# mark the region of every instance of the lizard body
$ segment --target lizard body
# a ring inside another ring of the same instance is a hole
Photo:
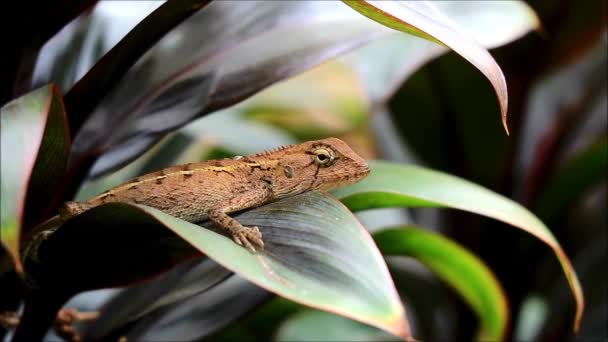
[[[263,248],[262,235],[257,227],[245,227],[228,215],[230,213],[263,205],[263,204],[305,192],[318,189],[327,191],[340,186],[357,182],[369,174],[368,164],[344,142],[334,137],[321,140],[286,146],[273,150],[242,157],[193,163],[171,167],[139,177],[111,189],[85,202],[66,202],[59,212],[59,219],[63,222],[87,210],[106,203],[121,202],[147,205],[189,222],[198,222],[208,219],[228,231],[236,242],[254,251],[254,245]]]

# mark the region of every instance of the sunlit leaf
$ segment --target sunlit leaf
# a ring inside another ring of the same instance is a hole
[[[260,227],[265,241],[265,249],[258,254],[253,254],[227,237],[163,213],[156,209],[113,203],[94,208],[72,219],[43,241],[31,261],[31,274],[41,287],[72,287],[75,292],[102,287],[122,285],[158,274],[176,262],[195,255],[185,242],[177,238],[174,233],[219,264],[263,288],[296,302],[340,314],[378,327],[404,338],[410,335],[404,311],[385,264],[368,233],[347,209],[337,201],[321,193],[312,192],[278,201],[235,216],[243,225]]]
[[[3,60],[0,66],[0,75],[2,75],[2,87],[0,87],[0,106],[5,104],[10,100],[23,95],[32,90],[31,81],[36,59],[42,46],[55,34],[71,21],[96,3],[97,0],[52,0],[39,3],[32,7],[30,3],[14,3],[14,7],[3,7],[3,13],[10,13],[12,21],[18,25],[9,25],[5,31],[5,37],[11,39],[5,39],[3,46]],[[20,28],[13,31],[9,29],[17,27]]]
[[[34,86],[39,86],[52,82],[56,83],[63,92],[67,91],[93,67],[95,63],[124,37],[135,26],[148,15],[163,3],[162,1],[126,1],[116,2],[100,1],[84,15],[78,17],[67,25],[47,42],[46,42],[37,57],[35,71],[31,81]],[[124,55],[120,56],[124,61],[128,56]],[[152,36],[152,32],[148,32],[148,37]]]
[[[364,15],[393,29],[412,34],[448,47],[463,57],[480,70],[491,83],[497,95],[500,106],[504,129],[508,132],[507,123],[507,115],[508,97],[506,83],[502,71],[490,54],[461,29],[449,18],[428,1],[376,1],[366,0],[362,1],[350,0],[344,0],[344,2]]]
[[[576,313],[574,321],[575,331],[579,326],[584,306],[583,293],[577,276],[568,257],[551,232],[539,219],[521,205],[487,189],[463,179],[439,172],[417,167],[376,161],[370,163],[371,175],[360,182],[351,186],[337,190],[335,194],[353,211],[375,208],[407,206],[432,207],[445,207],[463,210],[482,215],[510,224],[535,236],[548,245],[556,255],[562,267],[571,288],[576,301]]]
[[[371,40],[379,35],[387,33],[387,29],[362,17],[339,2],[288,2],[268,1],[264,2],[218,1],[212,3],[181,24],[164,37],[130,69],[121,82],[104,98],[75,140],[75,157],[86,155],[87,151],[107,152],[96,164],[92,173],[99,175],[127,162],[149,147],[167,132],[175,129],[202,115],[228,106],[242,100],[273,83],[298,73]],[[321,36],[312,32],[325,32]]]
[[[353,64],[363,79],[363,83],[373,102],[385,102],[407,78],[428,61],[448,51],[445,47],[428,41],[411,37],[395,32],[395,33],[377,40],[345,56],[349,63]],[[435,6],[467,34],[472,37],[482,46],[486,48],[492,48],[506,44],[539,27],[539,19],[531,8],[524,1],[471,1],[438,1],[432,2]]]
[[[30,222],[34,214],[39,214],[57,185],[57,181],[64,171],[70,144],[61,94],[55,86],[51,85],[39,89],[10,102],[1,109],[0,116],[1,176],[1,218],[0,239],[12,256],[18,271],[23,271],[20,259],[20,239],[26,222]],[[32,217],[24,217],[29,206]],[[26,202],[31,204],[26,208]]]
[[[88,118],[93,109],[118,82],[140,57],[172,29],[195,13],[209,4],[212,0],[187,0],[185,1],[167,1],[146,17],[96,63],[87,74],[72,87],[66,95],[66,106],[72,114],[69,121],[70,127],[76,135],[82,125]]]
[[[421,262],[433,271],[439,278],[443,280],[456,290],[472,308],[480,320],[480,332],[478,338],[482,341],[498,341],[502,340],[506,331],[508,319],[508,310],[506,297],[497,280],[487,266],[473,254],[457,244],[436,233],[409,226],[381,231],[374,234],[374,239],[384,256],[393,255],[410,256]]]
[[[414,154],[428,167],[465,176],[487,187],[498,186],[508,160],[510,139],[502,133],[500,124],[493,115],[487,115],[498,111],[493,92],[487,85],[486,79],[474,67],[454,53],[448,53],[430,62],[418,70],[403,84],[390,100],[391,117],[404,141]]]

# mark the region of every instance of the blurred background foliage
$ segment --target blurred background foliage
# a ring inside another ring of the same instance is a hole
[[[390,35],[272,86],[242,102],[188,124],[154,144],[143,134],[136,139],[113,140],[75,197],[81,201],[137,175],[169,165],[246,154],[284,144],[332,136],[339,137],[368,159],[384,159],[426,166],[471,180],[525,205],[546,223],[573,261],[586,295],[586,312],[578,338],[571,333],[572,299],[555,256],[539,241],[494,220],[454,211],[424,208],[371,210],[356,214],[367,229],[416,223],[440,232],[480,258],[493,271],[506,294],[511,313],[507,341],[602,340],[608,338],[606,328],[608,300],[603,269],[607,262],[606,212],[607,110],[606,1],[538,0],[527,2],[539,18],[540,27],[534,31],[527,13],[509,12],[508,26],[502,28],[498,8],[475,16],[457,7],[464,2],[445,2],[440,5],[460,24],[469,23],[478,40],[490,39],[486,45],[504,72],[508,84],[510,137],[505,135],[499,120],[496,97],[483,75],[465,60],[419,39],[415,48]],[[159,304],[113,333],[128,331],[141,338],[161,335],[218,341],[244,340],[389,340],[395,338],[379,330],[339,316],[311,309],[267,293],[234,275],[220,286],[194,289],[163,306]],[[82,1],[90,9],[56,34],[37,32],[38,41],[46,42],[34,63],[33,88],[54,80],[65,93],[134,26],[161,4],[157,2],[102,1],[94,6]],[[476,337],[478,321],[468,304],[416,259],[395,255],[387,258],[391,274],[407,307],[415,336],[428,341],[470,340]],[[153,51],[128,74],[124,87],[103,98],[104,110],[110,111],[130,105],[145,91],[125,92],[128,88],[149,87],[171,64],[187,64],[197,56],[179,56],[172,60],[172,46],[181,45],[185,52],[206,39],[195,32],[206,22],[192,22],[187,35],[163,37],[166,48]],[[179,265],[156,280],[124,290],[105,290],[83,293],[66,304],[87,312],[107,308],[99,322],[107,327],[80,326],[85,336],[97,336],[95,329],[116,329],[108,316],[129,317],[123,306],[137,293],[151,293],[188,272],[208,272],[205,265]],[[159,99],[144,121],[131,117],[123,124],[103,130],[124,132],[123,136],[150,123],[173,99]],[[208,28],[206,33],[221,35],[220,44],[226,44],[241,34],[239,30],[223,32],[221,26]],[[239,68],[249,56],[245,38],[242,47],[233,52],[234,63],[224,68]],[[199,79],[206,87],[189,89],[184,97],[208,91],[209,83]],[[2,105],[12,95],[21,93],[19,87],[2,92]],[[276,16],[303,20],[283,7]],[[505,30],[503,41],[491,41],[493,30]],[[213,111],[213,104],[187,104],[181,109],[195,107]],[[132,162],[125,155],[140,155],[145,146],[155,145]],[[99,124],[88,122],[83,132],[94,132]],[[247,31],[263,30],[264,21],[259,21]],[[303,27],[286,29],[282,34],[319,27]],[[85,135],[85,139],[104,139],[103,135]],[[179,285],[172,285],[175,292],[186,291]],[[264,36],[268,44],[282,44]],[[194,113],[183,118],[184,123],[193,119]],[[212,98],[219,103],[233,100]],[[193,40],[180,45],[179,39]],[[521,31],[508,32],[510,26]]]

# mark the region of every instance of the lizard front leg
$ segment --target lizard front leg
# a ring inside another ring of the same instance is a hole
[[[208,218],[213,222],[229,232],[236,243],[243,245],[255,253],[255,245],[261,249],[263,249],[264,245],[261,232],[260,232],[258,227],[246,227],[236,220],[228,215],[221,209],[212,209],[208,211]]]

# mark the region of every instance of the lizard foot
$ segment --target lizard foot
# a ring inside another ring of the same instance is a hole
[[[244,246],[250,250],[255,253],[256,251],[254,245],[260,249],[264,249],[264,243],[262,239],[262,235],[258,227],[254,226],[255,227],[243,227],[233,232],[232,236],[235,242],[240,245]]]

